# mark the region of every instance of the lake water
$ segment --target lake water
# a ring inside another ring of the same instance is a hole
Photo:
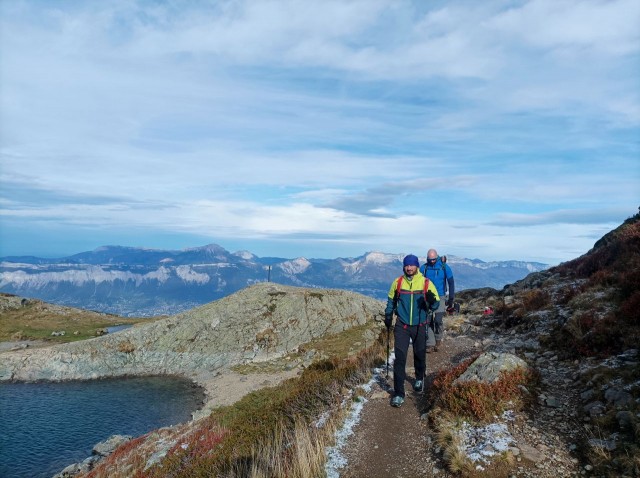
[[[128,378],[52,383],[0,383],[0,478],[50,478],[69,464],[81,461],[90,456],[94,445],[114,434],[140,436],[154,429],[189,421],[191,413],[201,406],[204,395],[202,390],[189,381],[171,377]]]
[[[121,324],[123,325],[119,325],[107,327],[107,332],[110,334],[124,330],[128,329],[129,328],[133,326],[130,324]]]

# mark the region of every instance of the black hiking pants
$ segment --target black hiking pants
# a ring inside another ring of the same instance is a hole
[[[395,356],[393,368],[394,374],[394,388],[396,396],[405,397],[405,392],[404,383],[406,376],[405,370],[410,340],[411,340],[413,347],[415,378],[423,381],[426,370],[426,325],[414,326],[408,326],[403,324],[397,320],[394,329],[394,341],[395,339],[394,352]]]

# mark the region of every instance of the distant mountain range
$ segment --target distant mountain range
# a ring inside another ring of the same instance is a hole
[[[357,258],[322,259],[258,257],[247,251],[230,252],[215,243],[206,246],[176,251],[114,246],[108,246],[58,259],[49,259],[27,256],[0,258],[0,291],[35,298],[62,305],[112,313],[124,316],[152,316],[172,314],[224,297],[257,282],[270,281],[287,285],[343,289],[353,291],[379,299],[385,298],[392,280],[401,273],[403,255],[371,251]],[[546,269],[548,265],[534,262],[514,261],[484,262],[480,260],[448,256],[448,262],[454,273],[457,290],[487,287],[499,289],[524,277],[530,273]]]

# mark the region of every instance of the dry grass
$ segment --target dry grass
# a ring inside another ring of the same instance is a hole
[[[133,353],[135,350],[135,346],[133,343],[128,340],[119,343],[117,348],[119,352],[126,353]]]
[[[460,432],[462,422],[460,418],[447,411],[437,409],[433,415],[438,418],[435,420],[436,438],[436,443],[443,449],[443,458],[449,470],[454,473],[461,474],[467,474],[472,472],[474,468],[473,462],[469,458],[464,452],[463,447],[463,441]]]
[[[544,290],[538,289],[534,289],[525,292],[522,296],[522,302],[525,310],[529,312],[541,310],[547,308],[551,303],[551,298],[548,292]]]
[[[152,435],[132,452],[118,451],[121,460],[110,460],[98,466],[91,474],[91,478],[107,478],[142,477],[149,478],[186,477],[287,477],[300,478],[323,476],[326,457],[325,448],[333,444],[336,429],[343,419],[345,411],[342,404],[349,401],[357,387],[369,377],[371,368],[384,360],[383,342],[380,337],[372,345],[349,357],[343,356],[317,362],[306,369],[299,377],[285,381],[276,386],[253,392],[231,406],[215,409],[210,416],[198,422],[180,427],[171,432],[163,431],[162,437]],[[162,460],[144,470],[148,460],[155,452],[154,447],[163,442],[170,443]],[[325,419],[322,427],[313,426],[321,415]],[[342,342],[334,337],[334,343]]]
[[[436,442],[442,449],[443,459],[446,464],[448,471],[458,476],[466,478],[486,477],[497,478],[505,478],[512,476],[515,459],[510,451],[494,456],[490,463],[476,463],[466,453],[462,432],[463,422],[460,417],[438,408],[435,412],[434,426]]]
[[[516,410],[524,408],[530,398],[524,396],[520,386],[524,385],[529,389],[535,388],[538,378],[534,371],[517,368],[508,372],[503,372],[500,378],[492,383],[484,383],[477,381],[454,383],[455,379],[462,374],[475,359],[475,357],[452,369],[443,371],[437,374],[432,387],[433,400],[435,405],[457,416],[465,418],[473,422],[485,422],[501,414],[508,409]]]
[[[454,383],[455,379],[461,375],[477,357],[473,357],[451,370],[445,370],[437,374],[430,392],[435,406],[429,415],[435,429],[437,443],[443,448],[443,458],[450,472],[463,477],[507,477],[512,469],[513,456],[509,453],[505,453],[493,459],[490,464],[483,463],[481,469],[477,468],[478,463],[473,462],[465,452],[461,430],[465,421],[473,425],[490,423],[506,410],[520,410],[532,404],[535,394],[525,395],[520,386],[525,385],[528,390],[536,390],[540,377],[533,371],[520,368],[502,374],[499,380],[491,384],[474,381]]]
[[[380,324],[372,321],[365,324],[356,326],[340,333],[320,338],[299,346],[298,350],[278,359],[262,362],[236,365],[232,368],[234,372],[242,374],[259,373],[275,373],[302,362],[309,353],[316,360],[328,357],[345,358],[356,354],[380,341]]]
[[[325,449],[332,444],[337,424],[334,419],[321,428],[313,427],[300,421],[296,422],[292,431],[286,431],[282,427],[273,440],[263,441],[252,451],[250,459],[245,462],[234,464],[225,476],[229,478],[260,478],[283,477],[300,478],[319,477],[324,475],[325,459]]]

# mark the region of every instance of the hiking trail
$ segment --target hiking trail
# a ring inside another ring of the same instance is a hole
[[[436,441],[435,431],[430,428],[427,416],[431,401],[429,394],[430,385],[439,371],[452,368],[469,358],[482,352],[487,341],[473,337],[448,333],[438,352],[427,353],[427,369],[424,393],[415,393],[412,386],[414,378],[412,347],[409,347],[405,402],[400,408],[390,407],[390,401],[393,395],[393,372],[390,366],[388,380],[384,370],[368,395],[358,421],[347,441],[347,446],[341,451],[348,464],[338,471],[341,478],[404,478],[435,477],[442,478],[460,476],[448,471],[442,455],[442,450]],[[543,410],[538,416],[529,417],[522,411],[509,426],[509,430],[516,442],[514,446],[516,458],[506,467],[504,477],[534,477],[555,478],[569,476],[581,476],[577,459],[571,455],[579,424],[567,419],[555,415],[562,410]],[[559,388],[555,392],[558,397],[564,395]],[[571,398],[565,395],[566,402],[571,404]],[[560,388],[567,383],[561,381]]]

